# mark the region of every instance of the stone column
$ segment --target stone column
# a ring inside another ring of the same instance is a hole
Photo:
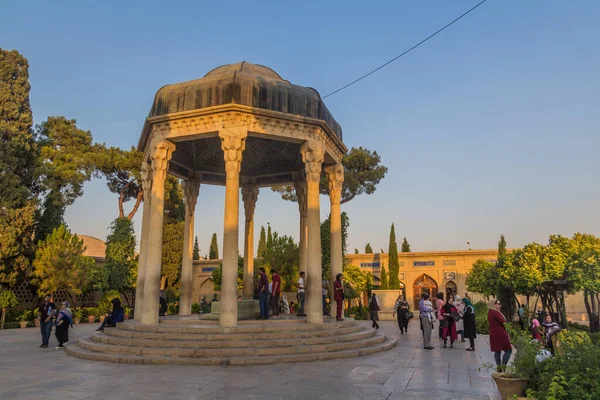
[[[307,221],[306,223],[307,215],[307,183],[305,179],[300,179],[295,181],[295,188],[296,196],[298,200],[300,219],[299,255],[299,271],[307,272]]]
[[[220,327],[233,327],[237,325],[237,301],[238,291],[237,287],[238,269],[238,250],[239,230],[238,226],[239,212],[239,175],[241,167],[242,155],[245,146],[247,131],[235,130],[236,131],[222,130],[219,134],[222,149],[224,154],[226,177],[225,209],[224,224],[222,274],[220,309]]]
[[[328,178],[330,202],[330,243],[331,265],[331,270],[330,287],[332,288],[333,283],[337,274],[343,272],[342,235],[340,202],[341,198],[342,186],[344,178],[344,170],[342,164],[340,163],[329,166],[325,168]]]
[[[305,303],[307,318],[307,322],[323,324],[321,286],[322,278],[320,224],[320,195],[319,188],[322,166],[324,158],[323,142],[311,139],[305,142],[301,147],[302,158],[305,164],[307,188],[307,234],[308,238],[307,255],[308,270],[307,272],[306,299]]]
[[[193,278],[193,254],[194,232],[194,216],[197,199],[199,193],[200,183],[199,179],[191,179],[183,182],[185,209],[184,236],[183,243],[182,264],[182,268],[180,286],[180,293],[179,316],[191,315],[191,310],[193,286],[192,284]]]
[[[157,324],[159,316],[159,299],[162,253],[163,216],[164,208],[164,185],[168,168],[168,163],[175,148],[174,144],[166,140],[161,140],[152,145],[150,153],[152,172],[152,181],[150,211],[149,222],[149,229],[147,238],[145,268],[143,303],[141,322],[143,324]]]
[[[143,293],[144,285],[148,235],[150,222],[151,196],[152,174],[151,163],[147,161],[143,161],[141,169],[141,176],[143,195],[143,206],[142,229],[140,241],[137,282],[136,287],[134,319],[137,321],[141,320],[143,304]]]
[[[247,184],[242,187],[242,198],[244,203],[245,215],[245,236],[243,278],[243,296],[244,300],[252,300],[254,292],[254,236],[254,217],[255,207],[259,191],[257,184]]]

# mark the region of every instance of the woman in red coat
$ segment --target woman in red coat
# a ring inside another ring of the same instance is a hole
[[[501,304],[499,300],[496,299],[489,302],[488,309],[489,335],[491,352],[494,352],[494,358],[497,365],[497,371],[502,372],[504,371],[512,353],[512,348],[509,336],[504,326],[506,320],[503,314],[500,312]],[[504,351],[502,358],[501,357],[501,352]]]
[[[343,307],[343,302],[344,298],[342,280],[342,274],[340,273],[336,275],[336,279],[334,282],[334,299],[337,304],[336,321],[343,321],[342,315]]]
[[[444,320],[439,320],[441,325],[443,321],[443,332],[444,348],[448,347],[447,346],[447,338],[450,337],[450,348],[453,348],[453,343],[457,339],[456,322],[453,316],[458,315],[458,311],[453,302],[454,300],[452,296],[448,296],[446,304],[442,307],[442,311],[441,315],[443,316]]]

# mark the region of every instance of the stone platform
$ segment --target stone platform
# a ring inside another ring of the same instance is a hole
[[[237,300],[238,316],[238,320],[255,320],[260,314],[259,300]],[[211,307],[211,313],[205,314],[200,314],[200,319],[207,320],[219,320],[220,316],[220,302],[214,300]]]
[[[384,335],[351,319],[339,322],[327,317],[325,324],[308,324],[305,319],[294,316],[264,321],[239,321],[238,327],[222,328],[214,321],[199,320],[197,316],[178,318],[163,318],[158,325],[142,325],[133,320],[118,324],[116,328],[105,328],[104,332],[81,338],[76,345],[69,345],[66,349],[67,354],[84,359],[135,364],[226,365],[250,365],[328,360],[364,356],[390,349],[396,345],[397,339],[389,339]]]

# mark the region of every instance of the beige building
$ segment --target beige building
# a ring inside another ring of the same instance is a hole
[[[481,259],[496,262],[497,254],[496,248],[488,250],[465,250],[399,253],[399,278],[402,287],[401,291],[413,308],[417,308],[422,293],[427,292],[434,298],[440,291],[446,295],[450,289],[463,296],[468,292],[465,281],[468,273],[476,260]],[[384,265],[389,280],[389,270],[388,253],[375,253],[371,254],[346,254],[346,263],[360,267],[363,271],[372,273],[375,279],[375,285],[380,284],[381,270]],[[579,294],[565,296],[565,303],[569,320],[586,322],[587,318],[583,297]],[[469,295],[473,301],[485,300],[482,296],[469,292]],[[525,298],[519,300],[525,303]],[[530,306],[533,307],[534,298]]]

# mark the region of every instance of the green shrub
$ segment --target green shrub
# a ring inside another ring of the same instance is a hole
[[[530,378],[528,395],[540,399],[571,400],[591,400],[600,398],[600,347],[593,344],[588,334],[574,330],[560,332],[560,349],[555,356],[539,364],[539,370]]]
[[[83,320],[87,320],[88,316],[89,316],[89,312],[87,308],[85,308],[81,307],[80,309],[79,307],[80,313],[80,318]]]
[[[21,315],[22,315],[21,311],[15,309],[11,309],[6,311],[5,319],[5,323],[14,322],[18,322]]]
[[[369,318],[369,311],[367,307],[364,307],[354,306],[347,309],[346,310],[345,315],[349,317],[349,314],[356,314],[354,318],[357,320],[365,320]]]
[[[114,290],[110,290],[105,293],[104,293],[103,297],[98,306],[99,311],[100,315],[103,315],[113,308],[112,304],[112,300],[116,298],[121,299],[121,295],[118,291]]]
[[[19,319],[21,321],[32,321],[36,318],[37,314],[37,312],[33,310],[25,310],[21,315]]]
[[[192,314],[199,314],[200,310],[200,304],[198,303],[193,303],[191,307],[191,310]]]
[[[476,330],[478,334],[485,334],[485,335],[489,334],[488,312],[488,308],[486,302],[481,301],[474,304],[475,312],[476,326]]]
[[[99,309],[95,307],[88,307],[87,309],[86,307],[87,315],[90,316],[94,316],[98,318],[100,314],[99,311]]]
[[[177,303],[169,303],[168,306],[167,315],[177,315],[179,311],[179,304]]]

